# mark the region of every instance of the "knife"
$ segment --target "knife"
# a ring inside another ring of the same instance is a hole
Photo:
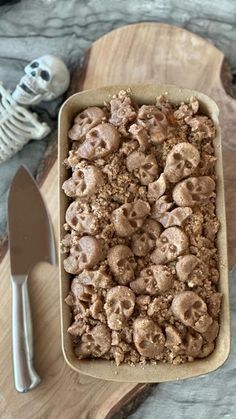
[[[27,284],[30,272],[35,265],[41,261],[45,261],[55,265],[56,261],[56,252],[53,231],[47,211],[38,187],[36,183],[31,175],[24,166],[20,166],[13,179],[10,189],[8,200],[8,218],[10,261],[11,273],[12,295],[12,342],[13,368],[15,387],[17,391],[24,393],[36,387],[40,382],[40,378],[34,368],[33,361],[33,340],[32,325],[28,289]]]

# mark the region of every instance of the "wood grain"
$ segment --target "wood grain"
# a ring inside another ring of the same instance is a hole
[[[236,209],[236,194],[234,176],[236,162],[235,119],[236,104],[225,92],[221,83],[220,74],[224,55],[213,46],[197,36],[179,28],[162,24],[146,23],[133,25],[116,30],[95,42],[90,49],[85,61],[83,70],[74,74],[72,84],[73,91],[112,84],[146,82],[171,83],[200,90],[214,98],[220,106],[223,137],[225,168],[226,200],[229,231],[229,257],[231,266],[236,257],[236,226],[231,222]],[[1,298],[0,315],[0,354],[0,417],[4,419],[81,419],[85,418],[100,419],[114,417],[121,408],[143,392],[145,385],[122,384],[103,381],[81,376],[69,369],[63,360],[60,343],[59,306],[59,293],[57,268],[43,264],[35,268],[30,279],[30,290],[35,333],[35,348],[36,366],[43,380],[40,386],[26,395],[16,393],[13,388],[11,362],[10,288],[9,273],[9,256],[7,253],[0,266],[1,271],[0,292]],[[57,165],[54,163],[41,189],[51,215],[53,224],[57,233],[58,210],[57,193]]]

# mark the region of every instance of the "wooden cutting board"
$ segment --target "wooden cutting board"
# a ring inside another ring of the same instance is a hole
[[[170,83],[199,90],[213,97],[219,105],[224,150],[226,201],[229,237],[229,258],[231,267],[236,259],[236,225],[233,221],[236,210],[235,170],[236,164],[236,102],[226,94],[222,84],[221,75],[224,57],[222,53],[212,45],[196,35],[177,27],[155,23],[143,23],[124,27],[110,33],[96,41],[86,54],[82,68],[73,74],[70,93],[85,89],[114,84],[147,82]],[[8,252],[0,264],[1,275],[0,286],[1,303],[0,308],[0,418],[5,419],[99,419],[115,417],[118,413],[120,418],[123,410],[132,401],[139,402],[141,395],[148,389],[148,385],[107,382],[82,376],[71,370],[65,363],[61,352],[60,335],[58,269],[47,265],[40,265],[35,268],[30,279],[30,289],[35,335],[35,359],[36,367],[43,380],[39,387],[27,394],[18,394],[13,388],[11,358],[11,300],[9,258]],[[45,165],[44,177],[41,190],[47,204],[57,236],[58,209],[57,192],[57,165],[55,151]]]

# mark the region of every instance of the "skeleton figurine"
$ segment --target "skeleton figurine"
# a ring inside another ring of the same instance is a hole
[[[46,123],[38,121],[37,114],[32,112],[27,109],[28,106],[35,105],[43,101],[49,101],[58,97],[66,91],[69,85],[70,77],[68,69],[60,59],[51,55],[45,55],[28,64],[24,69],[25,74],[11,95],[0,83],[0,163],[10,158],[24,146],[31,139],[39,140],[43,138],[50,132],[50,128]]]

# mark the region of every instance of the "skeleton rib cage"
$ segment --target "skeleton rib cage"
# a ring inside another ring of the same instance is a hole
[[[1,163],[13,156],[17,152],[22,149],[25,144],[31,139],[41,139],[47,135],[50,131],[50,128],[45,123],[41,123],[37,120],[37,116],[21,106],[13,99],[8,91],[0,84],[0,163]]]

